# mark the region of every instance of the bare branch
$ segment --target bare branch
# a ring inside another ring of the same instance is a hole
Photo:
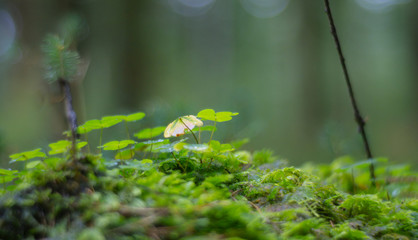
[[[365,129],[365,121],[361,114],[357,104],[354,92],[349,75],[344,56],[342,50],[337,31],[333,18],[329,2],[329,0],[324,0],[325,4],[325,11],[328,17],[329,22],[332,36],[333,36],[334,40],[338,53],[341,65],[343,70],[346,83],[349,93],[350,98],[354,112],[355,120],[359,128],[359,131],[362,137],[366,153],[368,160],[373,158]],[[370,175],[373,187],[375,187],[375,181],[374,164],[370,162]]]

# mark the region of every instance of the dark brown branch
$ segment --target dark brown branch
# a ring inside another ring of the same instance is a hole
[[[61,90],[64,95],[65,113],[68,124],[70,128],[72,143],[73,143],[72,150],[72,154],[75,160],[76,150],[76,139],[78,138],[77,129],[78,125],[77,124],[77,117],[73,107],[71,91],[69,82],[64,79],[60,78],[59,81],[59,85],[60,83]]]
[[[325,10],[328,17],[329,22],[332,36],[333,36],[334,40],[338,53],[340,61],[344,74],[345,79],[349,93],[350,98],[354,112],[355,120],[359,128],[359,131],[362,137],[366,153],[368,160],[373,158],[368,140],[365,129],[365,121],[361,114],[357,104],[353,89],[347,68],[341,46],[338,36],[336,27],[333,18],[329,2],[329,0],[324,0],[325,4]],[[370,162],[370,175],[373,187],[375,185],[375,181],[374,164]]]

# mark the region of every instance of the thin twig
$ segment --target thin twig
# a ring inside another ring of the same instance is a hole
[[[344,56],[342,50],[333,18],[329,2],[329,0],[324,0],[325,4],[325,11],[328,17],[329,22],[332,36],[333,36],[334,40],[338,53],[340,61],[344,74],[345,79],[349,93],[350,98],[354,112],[355,120],[359,128],[360,133],[362,137],[366,153],[368,160],[373,158],[368,140],[365,129],[365,121],[361,114],[357,104],[352,85],[350,79]],[[373,188],[376,186],[375,179],[374,165],[371,161],[370,166],[370,175]]]
[[[70,90],[70,85],[67,80],[60,78],[59,81],[62,93],[63,93],[65,102],[65,112],[68,124],[70,128],[71,133],[72,145],[72,153],[73,159],[76,159],[76,152],[77,150],[76,145],[76,141],[79,137],[77,130],[78,125],[77,124],[77,117],[73,107],[71,89]]]

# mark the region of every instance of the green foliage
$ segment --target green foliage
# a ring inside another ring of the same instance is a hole
[[[148,128],[142,130],[135,134],[133,135],[139,139],[148,139],[153,138],[160,135],[160,134],[164,132],[165,128],[166,127],[161,126],[160,127]]]
[[[44,158],[47,156],[41,150],[41,148],[40,148],[29,151],[23,152],[10,155],[11,161],[9,162],[26,161],[35,158]]]
[[[200,128],[196,129],[197,128],[193,129],[193,132],[197,133],[196,132],[210,131],[208,132],[216,131],[217,129],[216,127],[208,125],[209,126],[198,127]]]
[[[53,155],[57,154],[64,153],[70,150],[73,143],[67,140],[60,140],[60,141],[53,143],[49,144],[50,149],[51,149],[48,153],[49,155]],[[84,142],[77,142],[76,146],[78,150],[79,149],[80,149],[87,145],[87,142],[82,141]]]
[[[73,78],[77,72],[77,68],[79,64],[79,56],[77,52],[69,49],[71,42],[66,41],[55,35],[48,35],[45,39],[43,44],[42,49],[45,55],[46,79],[51,82],[57,81],[59,79],[64,79],[68,81],[73,79]]]
[[[202,120],[207,120],[217,122],[223,122],[232,120],[232,116],[234,116],[238,115],[238,113],[228,112],[216,112],[212,109],[206,109],[201,111],[200,111],[197,116],[198,117],[204,119]]]
[[[367,189],[367,162],[355,163],[353,159],[345,156],[328,165],[317,167],[307,165],[300,169],[288,166],[268,150],[256,151],[252,154],[244,150],[236,150],[242,143],[223,143],[211,138],[206,142],[196,143],[185,137],[173,139],[153,139],[162,133],[165,127],[145,128],[134,135],[139,139],[151,139],[139,143],[132,140],[114,140],[101,145],[88,140],[77,143],[78,151],[75,159],[68,158],[72,142],[63,139],[49,145],[51,149],[47,154],[38,149],[11,155],[12,161],[26,161],[23,170],[0,169],[0,183],[3,187],[0,191],[0,239],[198,239],[418,239],[417,215],[417,200],[403,193],[415,188],[411,183],[404,181],[417,175],[404,166],[388,166],[385,171],[377,167],[378,179],[389,177],[387,182],[379,180],[379,189]],[[132,122],[144,117],[143,112],[129,115],[106,116],[98,120],[90,120],[79,127],[79,132],[85,134],[96,129],[105,129],[122,122]],[[220,122],[232,117],[233,113],[216,113],[212,110],[204,110],[197,115],[203,119]],[[99,149],[117,151],[115,158],[109,158],[107,153],[94,155],[85,153],[85,145],[99,145]],[[190,115],[177,120],[185,134],[187,123],[200,124],[198,119]],[[376,164],[387,164],[383,160],[375,159]],[[215,131],[214,127],[203,130]],[[352,171],[356,174],[353,181]]]
[[[143,119],[145,117],[145,113],[141,112],[139,112],[137,113],[132,114],[125,116],[121,116],[124,121],[129,122],[133,122]]]
[[[234,148],[229,144],[222,144],[218,141],[214,141],[216,140],[212,141],[211,140],[211,145],[210,145],[214,152],[221,153],[230,152],[234,150]]]
[[[123,140],[121,141],[111,141],[101,146],[99,146],[99,148],[103,148],[105,150],[119,150],[124,148],[130,145],[135,143],[135,141],[131,140]]]
[[[80,125],[77,129],[80,134],[85,134],[93,130],[102,129],[108,128],[113,126],[123,121],[122,116],[106,116],[99,120],[95,119],[87,121],[82,125]]]
[[[193,115],[189,115],[187,116],[179,117],[168,125],[165,130],[164,133],[164,137],[168,138],[172,136],[176,137],[180,136],[184,134],[186,130],[191,131],[195,126],[199,127],[203,125],[202,121],[201,121]]]

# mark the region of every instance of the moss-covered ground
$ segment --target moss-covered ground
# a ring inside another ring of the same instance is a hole
[[[61,141],[50,145],[48,155],[39,149],[12,155],[12,161],[22,162],[22,170],[0,169],[2,187],[0,201],[0,239],[161,239],[347,239],[418,239],[418,224],[417,175],[406,166],[391,165],[384,159],[373,159],[377,174],[376,187],[370,187],[368,167],[371,161],[359,162],[347,157],[342,157],[327,165],[307,164],[299,168],[292,167],[268,150],[249,152],[241,149],[241,142],[222,144],[211,139],[208,143],[190,144],[193,138],[178,140],[156,139],[151,128],[136,136],[144,139],[137,142],[132,140],[114,141],[101,145],[102,152],[86,150],[88,142],[78,142],[78,153],[73,153],[71,141]]]

